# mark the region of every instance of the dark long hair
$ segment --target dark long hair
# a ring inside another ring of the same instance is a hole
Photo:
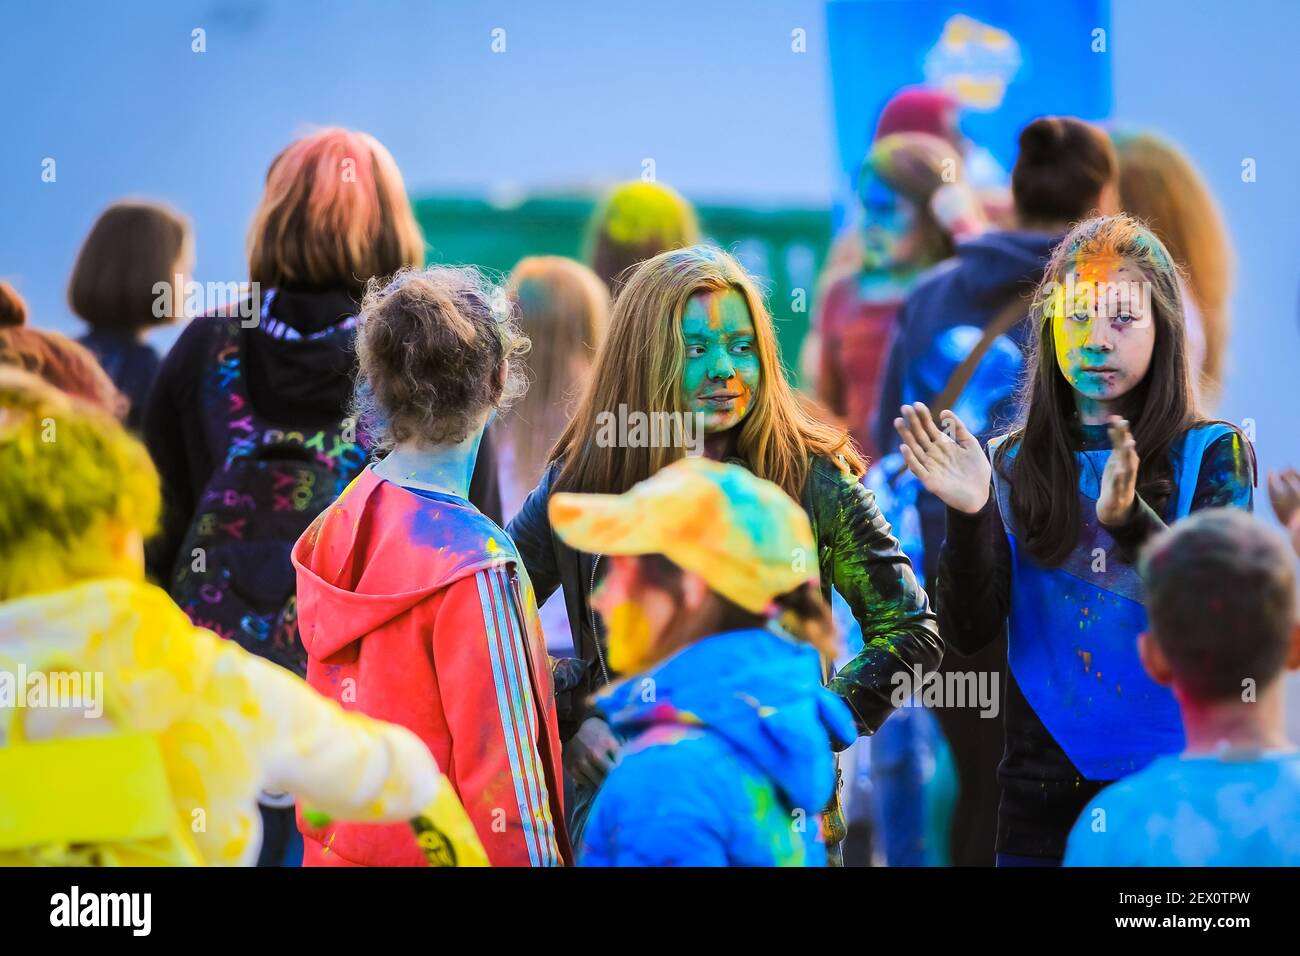
[[[993,464],[1011,484],[1011,505],[1017,535],[1033,558],[1044,566],[1059,566],[1077,544],[1081,516],[1078,496],[1077,417],[1073,388],[1058,367],[1051,318],[1054,295],[1060,308],[1059,291],[1078,260],[1100,255],[1119,257],[1138,270],[1150,285],[1155,324],[1154,350],[1148,373],[1123,400],[1124,413],[1130,419],[1140,464],[1136,491],[1159,513],[1175,489],[1170,448],[1191,427],[1205,422],[1196,406],[1189,373],[1184,318],[1176,268],[1166,248],[1150,230],[1128,215],[1092,218],[1076,225],[1054,249],[1036,294],[1031,314],[1037,329],[1021,389],[1022,422],[999,448]],[[1018,446],[1013,461],[1005,455],[1011,445]]]

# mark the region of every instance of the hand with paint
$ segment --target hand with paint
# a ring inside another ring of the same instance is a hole
[[[593,788],[598,788],[617,761],[621,745],[604,720],[598,717],[589,717],[580,727],[576,734],[563,746],[563,761],[566,772],[577,782]]]
[[[1279,473],[1270,471],[1267,478],[1268,493],[1273,510],[1280,523],[1287,528],[1291,536],[1293,548],[1300,554],[1300,473],[1293,467],[1289,467]]]
[[[1097,519],[1104,525],[1116,526],[1124,523],[1132,514],[1136,499],[1136,486],[1139,464],[1135,440],[1131,433],[1128,421],[1113,414],[1109,419],[1108,433],[1112,443],[1112,449],[1101,477],[1099,497],[1096,506]]]
[[[991,465],[979,442],[952,411],[944,410],[940,415],[943,431],[934,421],[929,410],[922,402],[900,407],[902,417],[894,419],[894,425],[903,441],[900,451],[907,466],[929,491],[950,507],[967,514],[977,514],[987,504],[991,478]]]

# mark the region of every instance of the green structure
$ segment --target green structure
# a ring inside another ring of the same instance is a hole
[[[709,240],[732,252],[763,283],[776,325],[782,353],[792,380],[797,381],[796,359],[810,320],[815,283],[827,255],[830,239],[830,213],[828,209],[790,209],[760,210],[733,206],[697,205],[702,231]],[[426,238],[429,262],[472,264],[505,274],[525,255],[556,254],[582,259],[588,219],[597,205],[593,196],[534,197],[507,207],[476,198],[429,197],[415,201],[415,211]]]

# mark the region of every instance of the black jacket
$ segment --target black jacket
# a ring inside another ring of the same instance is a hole
[[[228,450],[211,447],[202,424],[204,414],[200,384],[213,360],[211,343],[217,321],[234,321],[205,317],[191,321],[163,361],[145,406],[142,424],[143,438],[160,474],[164,504],[161,530],[147,548],[148,571],[158,581],[167,582],[184,536],[197,511],[200,495]],[[252,403],[259,412],[291,429],[320,428],[347,416],[355,375],[354,337],[338,338],[283,340],[265,334],[258,325],[242,329],[241,350]],[[317,292],[279,290],[270,314],[305,336],[356,312],[356,303],[346,291]],[[503,518],[491,429],[482,442],[472,477],[468,498],[498,524]]]
[[[927,597],[877,505],[872,492],[848,478],[829,460],[814,458],[801,497],[817,543],[822,592],[829,602],[832,585],[845,598],[863,631],[864,649],[828,683],[852,708],[861,734],[873,734],[891,712],[892,674],[918,666],[927,671],[936,668],[944,650]],[[554,462],[506,529],[522,556],[540,604],[557,588],[562,586],[575,648],[587,666],[580,675],[573,667],[556,673],[561,735],[567,741],[590,711],[586,698],[617,675],[609,671],[603,632],[589,603],[601,556],[577,552],[552,535],[547,504],[561,465]]]

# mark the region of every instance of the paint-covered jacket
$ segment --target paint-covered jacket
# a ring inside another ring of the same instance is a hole
[[[892,711],[893,674],[919,667],[927,671],[936,668],[943,653],[937,622],[925,594],[870,492],[827,459],[813,458],[801,498],[815,536],[822,592],[828,603],[832,586],[845,598],[863,631],[864,649],[829,682],[830,689],[842,697],[854,713],[860,734],[874,733]],[[520,554],[540,600],[545,600],[558,586],[563,589],[576,651],[587,665],[569,701],[561,701],[564,740],[570,736],[590,713],[583,700],[618,676],[608,669],[604,631],[590,605],[591,590],[598,579],[600,556],[576,552],[551,533],[547,504],[561,464],[553,463],[507,528]]]
[[[1008,685],[1005,696],[1006,749],[998,773],[1003,792],[998,825],[998,853],[1059,860],[1071,825],[1085,805],[1106,783],[1139,771],[1158,755],[1179,752],[1185,741],[1173,694],[1150,681],[1138,659],[1137,636],[1147,625],[1135,563],[1141,545],[1169,523],[1204,508],[1222,506],[1252,507],[1254,473],[1253,452],[1235,428],[1222,422],[1190,428],[1171,450],[1174,490],[1159,512],[1139,496],[1132,517],[1121,526],[1103,526],[1095,517],[1100,478],[1111,449],[1106,425],[1080,426],[1078,442],[1080,529],[1075,548],[1059,568],[1044,568],[1025,550],[1015,530],[1009,495],[1014,480],[1015,446],[995,465],[993,491],[984,509],[973,517],[948,509],[948,535],[940,555],[937,596],[941,626],[949,644],[964,654],[975,653],[1008,629]]]
[[[289,672],[195,626],[161,589],[140,582],[108,578],[0,604],[0,674],[26,673],[25,691],[39,686],[33,675],[58,674],[68,688],[74,675],[98,675],[97,688],[81,680],[78,701],[22,698],[23,707],[0,706],[0,845],[0,865],[252,865],[257,858],[262,828],[257,799],[260,790],[291,791],[314,809],[341,820],[395,822],[421,816],[441,830],[458,863],[485,862],[481,845],[425,746],[406,729],[342,711]],[[403,823],[378,829],[400,831],[413,861],[423,863],[412,828]],[[35,773],[2,779],[25,761]]]
[[[307,682],[345,707],[410,728],[430,750],[464,804],[493,865],[558,865],[572,860],[563,824],[560,749],[549,666],[529,579],[503,530],[462,498],[405,488],[383,479],[367,467],[331,508],[322,513],[294,547],[300,630],[308,655]],[[345,825],[311,827],[299,812],[308,865],[414,865],[418,860],[402,832]]]
[[[594,802],[581,850],[580,864],[591,866],[825,866],[827,855],[817,817],[836,787],[834,753],[857,736],[853,717],[843,702],[822,686],[820,661],[815,650],[769,630],[755,629],[718,634],[693,643],[646,673],[626,679],[598,695],[598,707],[626,744]]]

